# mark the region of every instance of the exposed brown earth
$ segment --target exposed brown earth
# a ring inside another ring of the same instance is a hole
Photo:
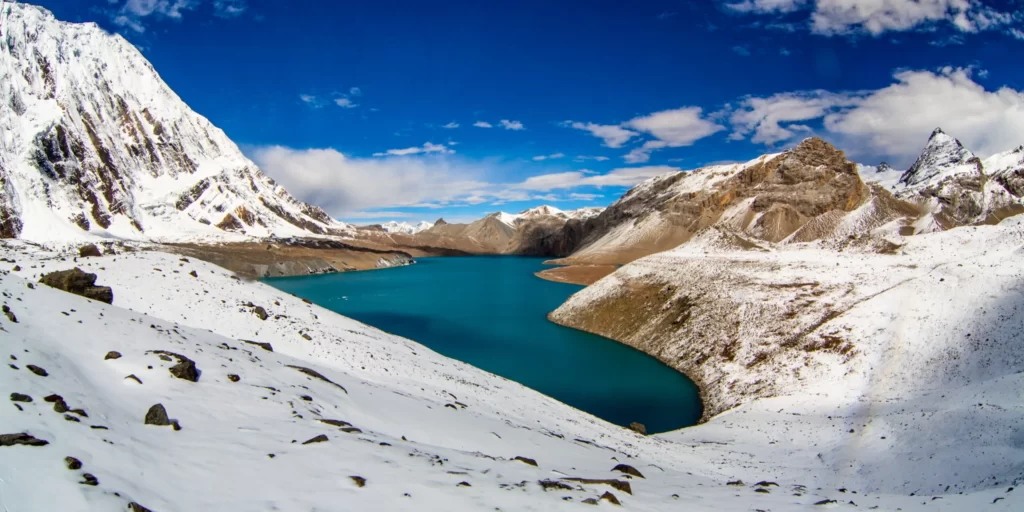
[[[570,266],[556,267],[535,273],[535,276],[550,281],[561,282],[586,286],[591,284],[614,272],[618,267],[614,265],[572,265]]]

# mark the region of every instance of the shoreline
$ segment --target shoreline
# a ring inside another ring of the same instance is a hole
[[[560,266],[534,273],[536,277],[549,281],[579,285],[588,286],[613,273],[617,270],[618,266],[614,265],[603,265],[582,264],[576,265]]]

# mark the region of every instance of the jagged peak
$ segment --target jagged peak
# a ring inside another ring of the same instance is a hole
[[[901,177],[899,183],[909,187],[921,185],[943,179],[947,176],[977,169],[979,160],[973,153],[964,147],[962,143],[937,127],[930,136],[922,153],[912,166]]]
[[[438,218],[433,224],[435,225],[433,226],[439,226],[445,225],[449,224],[442,218]]]
[[[945,134],[945,132],[940,128],[942,127],[936,127],[933,131],[930,136],[930,138],[933,138],[941,134]]]

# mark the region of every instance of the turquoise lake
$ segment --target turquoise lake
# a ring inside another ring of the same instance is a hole
[[[572,406],[624,427],[635,421],[645,424],[649,433],[667,431],[696,424],[702,411],[697,388],[687,377],[646,354],[609,339],[553,324],[545,317],[582,286],[546,281],[532,275],[545,268],[542,258],[500,256],[424,258],[407,267],[372,271],[270,279],[264,282],[339,313],[391,333],[414,340],[442,354],[515,381]]]

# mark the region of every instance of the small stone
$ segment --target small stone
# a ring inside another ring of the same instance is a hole
[[[144,423],[149,425],[164,426],[171,425],[166,410],[162,404],[155,404],[146,412]]]
[[[198,278],[198,275],[196,271],[194,270],[193,270],[188,274],[194,278]]]
[[[726,485],[731,486],[743,486],[745,485],[742,480],[737,480],[733,481],[730,481],[726,483]]]
[[[77,409],[71,409],[67,412],[83,417],[88,417],[87,413],[84,410],[80,408],[75,408]]]
[[[89,244],[79,248],[79,257],[97,257],[102,256],[97,246],[93,244]]]
[[[97,486],[99,483],[98,479],[93,475],[89,473],[85,473],[82,475],[83,481],[79,482],[80,484],[92,486]]]
[[[582,503],[592,505],[597,505],[599,501],[595,498],[588,498],[583,500],[582,499]]]
[[[227,377],[231,382],[237,382],[240,380],[240,376],[236,374],[228,374]]]
[[[269,352],[274,352],[274,350],[270,343],[254,341],[246,340],[240,340],[245,343],[258,346],[265,350]]]
[[[344,427],[339,430],[345,433],[362,433],[361,429],[354,427]]]
[[[312,340],[312,337],[305,333],[300,333],[301,337],[303,337],[305,340],[310,341]]]
[[[138,377],[133,374],[131,374],[127,376],[126,375],[125,379],[131,379],[135,381],[139,384],[142,384],[142,382]]]
[[[72,470],[77,470],[82,467],[82,463],[77,459],[69,456],[65,458],[65,462],[67,469]]]
[[[513,459],[535,467],[538,466],[536,460],[530,458],[519,456],[517,456],[513,458]]]
[[[118,359],[122,357],[122,353],[115,351],[110,351],[105,355],[104,360]]]
[[[44,369],[40,367],[35,365],[30,364],[26,366],[31,372],[39,376],[44,377],[48,377],[48,372]]]
[[[169,421],[174,431],[178,431],[182,430],[182,428],[178,420],[174,419],[173,419]]]
[[[360,476],[350,476],[350,477],[354,482],[356,486],[361,488],[365,486],[366,484],[366,479]]]
[[[76,417],[69,414],[65,414],[64,417],[65,420],[75,422],[80,422],[80,420]]]
[[[619,464],[612,469],[612,471],[616,471],[641,478],[645,478],[638,470],[631,466],[624,464]]]
[[[12,323],[18,323],[17,318],[7,305],[3,305],[0,309]]]
[[[463,481],[459,483],[456,485],[459,487],[471,487],[471,485],[469,482]]]
[[[253,310],[253,312],[260,320],[264,321],[268,318],[268,314],[265,309],[261,306],[256,306]]]
[[[645,425],[638,422],[634,422],[630,424],[629,428],[634,431],[642,435],[647,435],[647,431]]]
[[[617,497],[613,494],[607,491],[599,498],[602,500],[607,501],[612,504],[617,505],[621,505],[621,504]]]
[[[312,401],[313,399],[311,396],[307,395],[300,395],[300,398],[305,401]]]
[[[326,424],[338,427],[344,427],[351,426],[351,423],[342,420],[328,419],[319,419],[316,421]]]
[[[28,395],[15,392],[10,394],[10,400],[14,402],[31,402],[34,400]]]
[[[306,441],[301,444],[305,445],[324,442],[328,442],[329,438],[325,435],[321,434]]]
[[[151,510],[135,502],[131,502],[128,506],[129,512],[152,512]]]
[[[26,433],[16,433],[14,434],[0,434],[0,446],[12,446],[16,445],[37,446],[44,446],[50,443],[44,440],[38,439],[31,435]]]

